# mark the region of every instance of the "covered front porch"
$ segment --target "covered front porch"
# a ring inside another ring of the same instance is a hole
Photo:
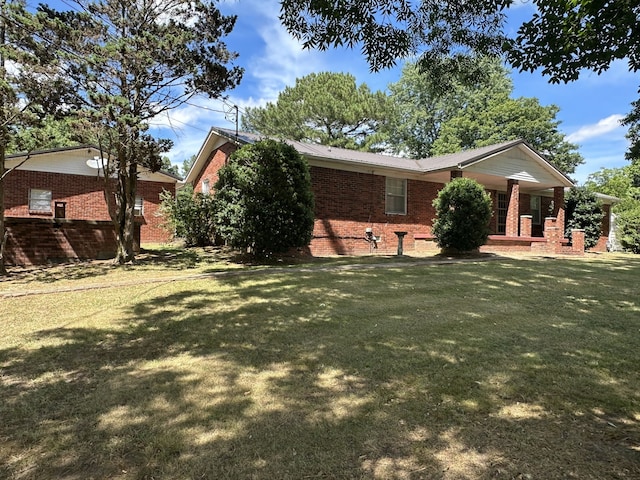
[[[583,255],[584,251],[584,232],[579,230],[573,231],[571,243],[564,235],[565,217],[564,190],[574,185],[571,180],[525,143],[519,143],[483,156],[460,160],[455,166],[450,164],[445,168],[427,173],[430,180],[445,183],[459,177],[472,178],[485,187],[493,201],[493,216],[490,224],[491,234],[486,244],[480,250],[484,252],[525,251],[545,253]],[[430,235],[416,235],[416,249],[424,249],[419,243],[430,241]]]

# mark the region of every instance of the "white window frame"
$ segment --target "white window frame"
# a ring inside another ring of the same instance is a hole
[[[143,216],[144,212],[144,204],[143,197],[140,195],[136,195],[135,200],[133,212],[134,216]]]
[[[30,188],[29,192],[28,207],[30,212],[45,213],[52,213],[52,190],[42,189]]]
[[[209,195],[210,191],[210,183],[209,179],[204,179],[202,182],[202,194],[205,195]]]
[[[407,215],[407,181],[406,179],[391,177],[386,177],[385,184],[385,213],[392,215]],[[398,210],[394,208],[397,204],[397,199],[402,199],[402,210]],[[399,185],[400,187],[401,193],[399,193]]]

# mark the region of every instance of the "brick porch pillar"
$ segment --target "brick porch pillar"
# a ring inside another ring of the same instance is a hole
[[[554,217],[546,217],[544,224],[544,236],[546,240],[546,244],[545,248],[547,252],[554,253],[559,253],[561,252],[563,233],[562,229],[558,227],[557,219]]]
[[[585,249],[585,233],[583,229],[572,229],[571,233],[572,245],[572,252],[580,255],[584,255]]]
[[[506,219],[505,236],[518,237],[519,217],[519,181],[509,179],[507,193],[508,201],[508,207]]]
[[[552,216],[556,218],[558,227],[564,230],[565,222],[565,212],[564,191],[564,187],[560,186],[561,187],[554,187],[554,199]]]
[[[522,215],[520,218],[520,236],[525,237],[531,237],[532,233],[532,215]]]

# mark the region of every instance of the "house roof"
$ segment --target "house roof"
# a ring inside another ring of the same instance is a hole
[[[91,166],[89,160],[100,155],[100,147],[89,144],[75,146],[54,148],[42,150],[12,154],[6,156],[7,167],[27,170],[86,175],[95,175],[97,166]],[[153,172],[141,166],[141,178],[145,180],[173,183],[177,183],[181,178],[169,172],[161,171]]]
[[[417,159],[419,160],[308,143],[287,139],[282,139],[313,163],[338,168],[384,172],[389,175],[394,172],[398,175],[414,175],[425,179],[444,183],[449,181],[449,172],[453,170],[466,171],[465,176],[475,177],[484,185],[501,185],[505,179],[517,179],[532,189],[544,190],[556,186],[573,186],[572,181],[523,140],[516,140],[447,155]],[[228,129],[213,127],[198,154],[190,172],[185,179],[186,184],[195,181],[213,149],[223,142],[230,141],[240,145],[253,143],[265,137],[257,134],[245,132],[235,132]]]

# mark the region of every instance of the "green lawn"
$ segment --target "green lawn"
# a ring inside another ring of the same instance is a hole
[[[640,479],[640,256],[600,255],[573,259],[495,258],[488,262],[414,265],[408,258],[399,266],[386,257],[386,268],[322,269],[315,265],[260,268],[237,265],[230,258],[215,264],[174,252],[122,270],[99,265],[21,272],[0,283],[0,294],[93,286],[104,281],[118,287],[0,298],[0,478],[17,479],[360,479]],[[179,276],[233,270],[246,273],[180,280]],[[355,261],[329,260],[328,266]],[[148,281],[157,275],[166,275],[165,281]]]

